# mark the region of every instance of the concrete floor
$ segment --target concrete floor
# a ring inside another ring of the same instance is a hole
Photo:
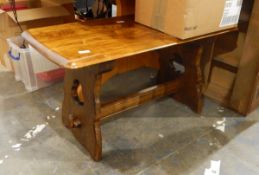
[[[161,99],[123,113],[117,114],[114,119],[107,121],[102,125],[103,141],[103,160],[97,163],[91,160],[88,153],[84,149],[74,138],[69,130],[64,127],[61,121],[61,104],[63,96],[63,84],[59,83],[32,93],[27,93],[24,89],[23,84],[15,81],[11,72],[0,71],[0,80],[0,175],[46,175],[50,174],[65,175],[106,175],[129,174],[152,175],[259,175],[259,110],[245,118],[232,111],[225,109],[208,99],[205,100],[205,105],[202,115],[195,114],[186,107],[169,98]],[[150,76],[150,71],[142,70],[144,75],[137,71],[127,76],[129,81],[119,84],[120,92],[124,93],[123,89],[135,89],[130,85],[135,84],[136,79],[148,79],[143,76]],[[104,90],[104,99],[116,95],[115,83],[109,82]],[[151,82],[139,81],[147,84]]]

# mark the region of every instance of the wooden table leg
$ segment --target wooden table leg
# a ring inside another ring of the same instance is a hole
[[[173,96],[176,100],[190,107],[194,112],[201,113],[203,103],[202,92],[202,88],[203,82],[201,68],[201,60],[203,52],[202,46],[191,44],[186,45],[172,49],[166,49],[159,51],[160,59],[160,69],[158,75],[158,83],[163,83],[180,77],[182,86]],[[179,62],[179,58],[185,69],[184,73],[177,72],[173,64],[174,61]]]
[[[102,151],[102,143],[101,134],[100,121],[96,119],[100,111],[99,98],[99,85],[101,81],[99,77],[100,69],[99,71],[99,66],[93,66],[88,68],[75,69],[73,70],[67,69],[65,74],[64,89],[64,98],[62,110],[62,116],[63,122],[72,132],[77,139],[88,151],[93,159],[97,161],[101,159]],[[80,96],[77,89],[81,87],[82,89],[82,96]]]
[[[189,45],[184,45],[180,50],[180,54],[185,68],[185,72],[183,74],[183,84],[184,84],[177,94],[176,97],[177,99],[188,106],[194,111],[201,114],[203,103],[202,87],[203,83],[202,82],[201,61],[203,50],[202,46],[191,44]]]

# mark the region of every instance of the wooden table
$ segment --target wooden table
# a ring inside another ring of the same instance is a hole
[[[78,140],[88,151],[94,160],[99,161],[102,155],[102,143],[101,130],[100,126],[102,121],[117,113],[140,105],[153,99],[174,94],[174,98],[185,104],[196,112],[200,113],[202,108],[203,101],[202,94],[202,89],[203,83],[202,79],[201,64],[210,58],[214,43],[216,39],[237,29],[228,30],[186,40],[179,40],[175,38],[139,24],[135,23],[131,17],[98,20],[87,22],[78,22],[35,29],[31,29],[23,33],[23,37],[35,48],[52,61],[66,68],[64,87],[65,92],[62,111],[62,116],[64,124],[70,129]],[[159,69],[157,80],[158,84],[125,97],[109,103],[103,103],[100,99],[100,90],[103,83],[116,74],[141,67],[142,66],[147,66]],[[185,72],[181,74],[175,71],[172,61],[177,61],[185,66]],[[152,52],[153,57],[149,57]]]

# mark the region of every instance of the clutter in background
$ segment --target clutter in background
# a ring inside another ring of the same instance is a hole
[[[26,0],[20,1],[22,0],[16,0],[16,8],[20,6],[26,7],[26,9],[18,10],[17,8],[17,12],[18,19],[22,29],[25,30],[32,28],[39,27],[48,26],[52,25],[65,23],[74,21],[73,0]],[[8,50],[8,45],[6,41],[7,38],[20,35],[21,30],[17,24],[13,11],[5,11],[0,9],[0,64],[12,69],[12,65],[8,67],[8,63],[6,63],[7,54]],[[11,7],[8,1],[2,4],[0,0],[0,7]]]
[[[4,66],[9,70],[14,71],[15,79],[24,83],[25,87],[29,92],[49,85],[63,78],[64,74],[64,70],[48,60],[31,47],[25,44],[23,39],[19,36],[23,31],[31,28],[47,26],[65,23],[74,21],[73,0],[13,0],[9,1],[0,1],[0,64]]]
[[[76,13],[78,17],[84,19],[103,18],[110,17],[114,16],[114,13],[115,12],[111,11],[115,9],[111,7],[116,3],[114,0],[82,0],[84,1],[77,0],[75,3]]]

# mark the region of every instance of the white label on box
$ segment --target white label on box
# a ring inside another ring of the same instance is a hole
[[[236,24],[238,23],[239,18],[242,6],[242,4],[243,0],[226,0],[225,5],[225,6],[222,19],[220,25],[220,27],[224,27]]]

